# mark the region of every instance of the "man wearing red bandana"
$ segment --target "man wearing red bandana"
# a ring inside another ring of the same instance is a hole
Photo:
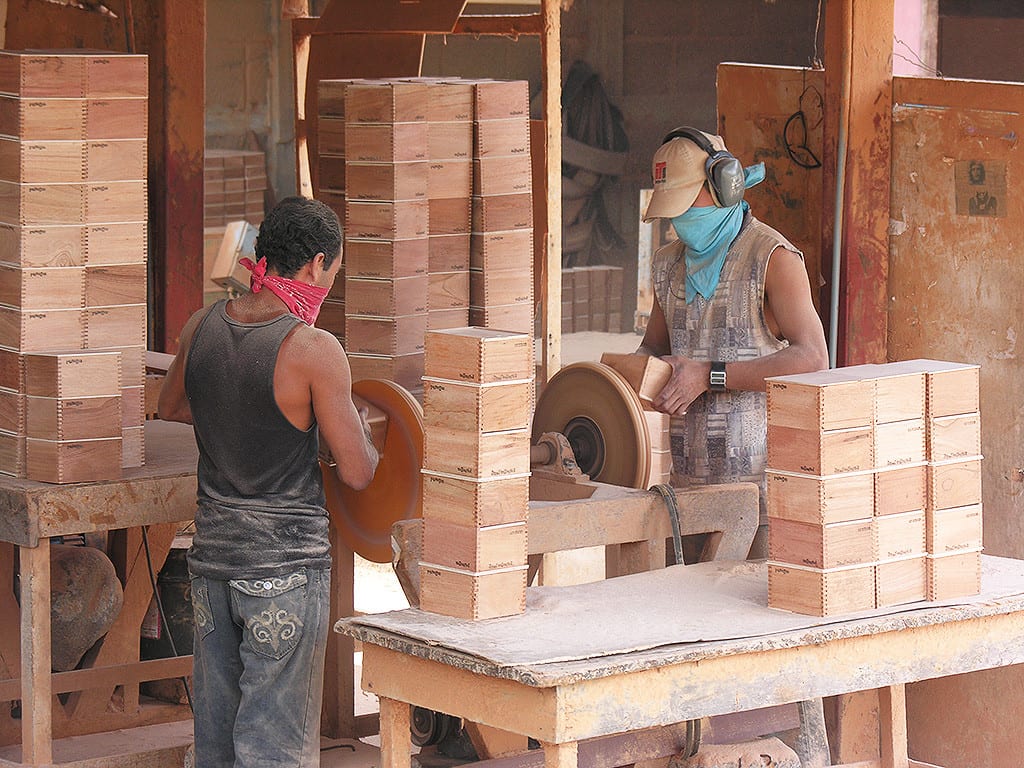
[[[193,686],[196,767],[201,768],[248,768],[273,765],[318,766],[320,710],[329,615],[330,560],[328,521],[318,460],[320,445],[331,451],[341,481],[359,490],[371,482],[378,460],[367,425],[352,401],[350,367],[338,338],[311,325],[340,268],[342,236],[336,215],[319,201],[292,196],[271,210],[258,232],[251,293],[197,311],[185,325],[159,401],[159,417],[193,424],[199,451],[196,532],[188,554],[195,625]]]

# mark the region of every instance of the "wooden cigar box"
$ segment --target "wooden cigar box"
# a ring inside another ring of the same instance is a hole
[[[816,429],[803,429],[776,425],[768,423],[768,466],[774,470],[816,475],[832,475],[869,470],[874,467],[873,452],[873,430],[870,426],[820,431]]]
[[[147,254],[147,225],[144,219],[136,222],[91,224],[84,227],[85,243],[85,262],[89,266],[130,263],[145,261]]]
[[[85,61],[82,55],[76,54],[12,51],[0,51],[0,92],[25,98],[50,97],[80,98],[85,95]]]
[[[935,418],[975,412],[979,410],[979,391],[980,365],[924,359],[917,359],[898,363],[908,369],[923,371],[926,377],[926,408],[928,416]]]
[[[340,118],[320,116],[317,120],[317,134],[318,154],[323,155],[330,155],[344,158],[346,151],[346,121]]]
[[[874,504],[874,477],[872,472],[861,472],[827,476],[818,476],[770,470],[766,471],[766,502],[769,516],[820,525],[862,519],[872,515]]]
[[[491,328],[532,334],[534,326],[534,306],[526,304],[509,304],[507,305],[495,305],[480,307],[470,305],[470,324],[474,326]]]
[[[427,317],[426,313],[394,317],[368,317],[349,314],[346,315],[345,334],[347,349],[353,353],[397,356],[424,351],[424,337]]]
[[[340,222],[345,222],[347,213],[346,202],[346,196],[344,190],[320,188],[317,192],[315,198],[329,207],[338,217]]]
[[[27,396],[21,392],[14,390],[0,389],[0,432],[13,433],[24,435],[26,431]]]
[[[146,139],[148,132],[148,98],[91,99],[85,100],[85,138],[90,140],[123,139]]]
[[[533,228],[533,210],[531,194],[498,195],[487,197],[473,196],[472,201],[472,232],[492,232]]]
[[[17,477],[25,477],[25,465],[26,439],[23,434],[0,432],[0,474],[4,474]]]
[[[14,224],[31,225],[66,224],[84,221],[85,205],[85,185],[75,183],[53,184],[23,184],[0,180],[0,220]]]
[[[145,465],[145,426],[127,427],[122,430],[122,468],[137,467]]]
[[[0,389],[5,389],[25,393],[25,366],[24,355],[17,350],[0,348]]]
[[[927,557],[920,555],[878,563],[876,567],[876,604],[879,608],[925,600],[928,594]]]
[[[26,437],[46,440],[61,441],[121,437],[122,422],[121,395],[75,398],[57,398],[26,396]]]
[[[322,190],[326,189],[345,190],[346,184],[346,163],[343,156],[337,155],[320,154],[317,160],[318,180],[318,189]]]
[[[411,391],[421,389],[421,379],[423,372],[423,352],[395,356],[380,355],[348,354],[353,382],[365,379],[384,379],[392,381]]]
[[[352,123],[406,123],[423,122],[427,120],[431,88],[429,84],[391,81],[354,81],[349,84],[344,93],[344,101],[345,119]]]
[[[875,515],[887,515],[924,509],[927,505],[928,487],[927,465],[922,464],[892,467],[874,472]]]
[[[434,331],[426,335],[425,374],[434,378],[481,383],[490,383],[529,379],[533,377],[534,369],[532,338],[529,334],[475,327]]]
[[[426,198],[428,186],[428,162],[370,163],[347,162],[345,171],[346,195],[349,200],[373,200],[394,201]]]
[[[427,189],[428,196],[432,199],[460,198],[468,201],[473,192],[471,160],[432,160],[428,166]]]
[[[85,332],[85,349],[99,349],[117,346],[129,346],[140,345],[145,346],[147,330],[147,309],[146,304],[127,305],[87,308],[83,312]]]
[[[459,160],[471,163],[473,156],[473,142],[474,130],[473,123],[469,121],[449,121],[447,122],[431,122],[427,125],[429,154],[431,161],[442,161]],[[467,173],[471,176],[472,172],[471,168],[466,168]]]
[[[466,233],[448,235],[430,235],[428,247],[429,259],[429,271],[434,272],[448,272],[469,270],[470,261],[470,235]]]
[[[99,307],[126,304],[145,304],[147,299],[147,269],[145,263],[89,266],[85,267],[85,303],[87,307]]]
[[[874,384],[872,380],[853,377],[842,368],[766,379],[768,424],[805,430],[831,430],[870,426],[873,420],[874,406]]]
[[[418,275],[410,277],[391,279],[345,277],[345,293],[347,310],[350,314],[383,317],[419,314],[427,312],[428,275]]]
[[[458,525],[427,517],[423,522],[422,557],[429,563],[476,572],[527,565],[527,525],[525,521],[508,523],[484,527]]]
[[[469,322],[469,307],[428,310],[427,330],[436,330],[460,328],[466,327]]]
[[[873,377],[875,381],[875,423],[899,421],[925,418],[925,377],[923,372],[908,370],[897,362],[883,365],[869,364],[847,367],[847,371],[867,377]]]
[[[319,117],[330,116],[343,118],[345,114],[344,101],[347,88],[352,81],[351,79],[331,79],[329,80],[318,80],[317,87],[318,106],[317,110]]]
[[[0,306],[0,345],[26,352],[39,352],[82,348],[84,328],[83,316],[84,310],[79,308],[67,309],[25,310]]]
[[[525,599],[527,575],[526,566],[491,572],[478,573],[446,568],[421,561],[420,568],[420,608],[425,611],[464,619],[481,620],[519,614],[525,610]]]
[[[470,242],[470,268],[482,270],[532,269],[533,259],[533,229],[520,229],[500,232],[474,232]]]
[[[0,95],[0,135],[16,137],[24,141],[45,141],[58,140],[73,141],[85,139],[85,101],[81,99],[53,98],[49,99],[33,98],[24,98],[8,95]]]
[[[928,463],[928,507],[933,510],[974,505],[982,502],[982,490],[981,457],[966,460]]]
[[[875,467],[880,468],[920,463],[926,458],[925,422],[923,418],[914,418],[909,420],[877,423],[874,428],[874,445]]]
[[[67,441],[26,438],[26,476],[31,480],[54,483],[73,483],[120,479],[122,467],[122,437]]]
[[[468,309],[470,297],[470,276],[468,271],[457,271],[453,272],[433,272],[429,274],[428,283],[428,305],[430,309],[438,310],[443,309]]]
[[[974,412],[949,416],[933,417],[928,421],[926,457],[930,461],[942,461],[972,457],[981,454],[981,425],[980,412]]]
[[[968,506],[942,509],[929,509],[926,514],[927,534],[927,550],[929,554],[940,555],[978,549],[983,546],[983,516],[981,503]]]
[[[121,379],[122,357],[119,351],[84,351],[44,354],[26,354],[22,356],[24,371],[24,390],[30,396],[63,400],[79,398],[107,397],[119,395],[121,391]]]
[[[530,193],[532,189],[532,169],[529,154],[505,157],[497,156],[479,158],[473,161],[473,186],[474,194],[486,196]]]
[[[488,384],[467,383],[424,376],[424,424],[428,427],[437,427],[480,432],[506,431],[528,427],[531,419],[534,384],[532,379]]]
[[[429,230],[431,235],[447,235],[456,234],[469,235],[471,223],[471,212],[470,201],[468,197],[458,197],[454,198],[430,198],[429,203]]]
[[[652,402],[672,376],[673,370],[671,364],[659,358],[646,355],[609,353],[603,353],[600,362],[616,371],[638,395],[643,406],[648,409],[653,408]]]
[[[911,512],[875,517],[876,543],[875,559],[880,561],[913,556],[920,556],[926,553],[926,538],[925,511],[920,510]]]
[[[768,562],[768,607],[814,616],[828,616],[873,609],[875,605],[875,566],[871,564],[831,570],[804,568],[792,565]]]
[[[121,427],[126,428],[143,426],[146,417],[145,386],[134,386],[132,387],[122,387],[121,392]]]
[[[84,294],[84,267],[22,268],[0,264],[0,303],[25,310],[48,309],[63,309],[83,306]]]
[[[146,181],[110,181],[99,183],[90,183],[85,185],[84,220],[88,223],[130,222],[146,221],[148,213]]]
[[[582,303],[578,301],[573,303],[573,328],[574,332],[584,332],[592,330],[591,325],[591,316],[588,305]]]
[[[507,157],[530,157],[529,122],[519,117],[511,119],[483,120],[475,122],[474,158]]]
[[[146,382],[146,357],[147,351],[145,346],[136,345],[130,346],[104,349],[95,351],[96,353],[103,352],[119,352],[121,356],[121,387],[130,387],[143,386]]]
[[[435,84],[430,87],[428,94],[428,122],[450,122],[455,121],[472,123],[474,113],[474,85],[470,82],[449,81]]]
[[[346,319],[346,303],[328,298],[323,303],[314,326],[329,332],[341,339],[345,339]]]
[[[874,518],[823,524],[806,523],[777,517],[769,519],[769,556],[772,561],[814,568],[829,569],[874,562],[875,530]],[[922,515],[922,548],[923,552],[923,519]]]
[[[148,57],[144,55],[105,53],[99,54],[85,54],[85,95],[94,98],[129,97],[146,97],[148,93]]]
[[[92,181],[142,180],[147,178],[147,140],[143,139],[94,140],[86,142],[84,149],[85,178]]]
[[[487,120],[529,117],[529,86],[525,80],[481,80],[473,83],[474,93],[474,119],[479,120]]]
[[[525,475],[483,480],[449,475],[423,470],[423,517],[462,526],[480,527],[527,521],[529,501],[529,476]]]
[[[927,555],[928,574],[928,600],[938,601],[971,596],[979,593],[981,589],[981,548],[977,550],[938,555],[934,554]]]
[[[526,304],[532,307],[534,302],[532,269],[507,269],[503,270],[473,270],[469,273],[470,277],[469,295],[471,304],[477,306],[516,304]]]
[[[361,125],[346,121],[344,153],[347,162],[377,162],[384,163],[410,161],[429,161],[427,123],[398,123],[377,125],[371,124]]]
[[[346,277],[364,277],[390,279],[426,275],[428,266],[428,238],[415,238],[403,240],[368,240],[346,239],[344,253]]]
[[[567,271],[570,273],[573,287],[572,291],[575,303],[589,305],[591,297],[590,292],[590,280],[589,273],[584,267],[576,267]]]
[[[393,240],[427,237],[429,216],[428,201],[420,199],[395,202],[377,202],[349,201],[346,205],[346,233],[353,238],[362,239],[370,239],[375,238]]]
[[[673,458],[670,450],[657,451],[652,450],[649,457],[650,467],[648,484],[652,485],[660,483],[671,483],[671,477],[673,469]]]
[[[489,478],[528,473],[530,469],[529,444],[529,429],[523,429],[484,433],[477,431],[435,427],[425,432],[423,469],[466,477]]]
[[[653,451],[671,451],[671,440],[670,431],[671,417],[667,414],[658,411],[646,410],[643,413]]]
[[[0,137],[0,179],[12,182],[30,184],[73,183],[82,181],[85,177],[85,143],[77,141],[24,141],[17,138]]]

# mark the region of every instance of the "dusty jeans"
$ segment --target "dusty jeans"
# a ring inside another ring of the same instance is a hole
[[[194,715],[196,768],[307,768],[319,766],[319,740],[324,658],[329,626],[329,570],[302,570],[280,577],[224,581],[202,577],[192,578],[192,597],[195,621],[194,664]]]

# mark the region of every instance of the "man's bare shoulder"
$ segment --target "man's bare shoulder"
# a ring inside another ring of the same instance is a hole
[[[289,336],[281,351],[287,355],[287,364],[299,366],[311,371],[320,372],[334,370],[343,362],[347,365],[347,359],[343,348],[338,338],[325,330],[301,324]]]

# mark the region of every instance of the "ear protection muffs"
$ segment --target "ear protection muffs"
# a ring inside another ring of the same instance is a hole
[[[701,131],[683,125],[669,133],[663,140],[663,145],[676,138],[685,138],[693,142],[709,156],[705,164],[705,173],[711,195],[717,207],[730,207],[742,201],[745,192],[743,167],[740,161],[728,151],[716,149]]]

